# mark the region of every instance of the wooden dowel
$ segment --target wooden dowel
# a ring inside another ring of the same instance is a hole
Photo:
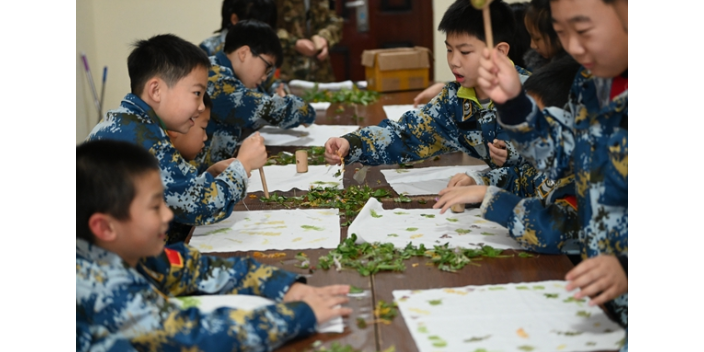
[[[269,198],[269,194],[266,180],[265,175],[262,166],[262,168],[259,168],[260,176],[263,188],[264,194],[266,198]]]
[[[493,36],[491,22],[489,7],[488,3],[482,8],[485,31],[485,35],[486,41],[487,46],[490,50],[494,48],[493,41]]]

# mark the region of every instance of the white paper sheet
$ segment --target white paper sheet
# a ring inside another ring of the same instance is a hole
[[[269,192],[280,191],[288,191],[295,188],[301,190],[309,190],[311,186],[328,188],[333,187],[339,189],[343,189],[342,178],[333,176],[342,168],[338,165],[309,165],[307,173],[297,173],[295,164],[290,165],[274,165],[264,166],[264,172]],[[252,170],[247,189],[247,193],[252,192],[263,191],[259,169]]]
[[[316,82],[301,80],[291,80],[288,84],[291,88],[313,89],[317,83],[318,87],[318,90],[338,90],[345,89],[352,90],[354,83],[350,80],[339,82],[332,82],[326,83]]]
[[[297,249],[334,248],[340,243],[340,221],[337,209],[287,209],[285,210],[251,211],[243,211],[233,212],[229,218],[219,223],[196,227],[194,231],[189,244],[204,252],[216,252],[280,250]]]
[[[394,121],[399,121],[404,113],[410,110],[419,110],[414,108],[412,104],[406,105],[384,105],[383,107],[385,114],[386,112],[387,119]]]
[[[202,295],[200,296],[174,297],[169,298],[170,302],[174,303],[183,308],[197,307],[201,311],[205,313],[209,313],[221,307],[235,308],[242,310],[254,310],[264,306],[276,304],[276,302],[265,297],[250,295]],[[342,333],[344,329],[344,325],[341,317],[338,317],[318,326],[317,331],[323,333],[331,332]]]
[[[313,103],[308,103],[317,111],[326,111],[329,107],[332,104],[329,102],[311,102]]]
[[[440,209],[401,209],[385,210],[380,202],[374,198],[370,198],[348,229],[349,234],[357,234],[358,241],[392,243],[397,248],[403,248],[411,241],[416,247],[423,243],[427,248],[448,243],[450,247],[479,248],[483,245],[487,245],[500,249],[521,249],[517,242],[508,235],[508,230],[500,225],[481,218],[478,209],[466,209],[464,213],[455,214],[449,210],[444,214],[440,214]]]
[[[463,351],[583,351],[617,350],[626,332],[618,325],[610,320],[600,308],[588,306],[587,301],[577,302],[570,299],[576,291],[569,293],[565,290],[566,281],[542,281],[514,284],[475,286],[421,290],[394,290],[393,294],[408,328],[420,352]]]
[[[442,189],[446,188],[449,181],[455,174],[470,171],[481,171],[489,167],[486,165],[465,165],[461,166],[430,167],[420,168],[394,169],[380,170],[390,185],[398,194],[417,195],[437,195]]]
[[[321,125],[313,124],[308,127],[300,126],[290,129],[283,129],[272,126],[266,126],[259,130],[267,146],[324,146],[326,141],[332,137],[338,137],[355,131],[360,127],[353,125]]]

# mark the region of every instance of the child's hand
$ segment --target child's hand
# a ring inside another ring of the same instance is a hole
[[[444,86],[444,83],[437,83],[432,85],[424,90],[416,96],[413,100],[413,105],[416,109],[418,105],[422,103],[424,104],[431,100],[431,99],[439,94]]]
[[[349,152],[350,147],[349,143],[346,139],[337,137],[331,137],[325,144],[325,152],[324,156],[327,163],[333,165],[337,165],[341,164],[341,160],[340,156],[346,157]]]
[[[350,285],[332,285],[320,287],[315,287],[300,283],[294,283],[285,295],[283,299],[284,302],[297,301],[303,300],[303,298],[310,295],[329,296],[334,296],[345,295],[349,293]]]
[[[508,151],[507,151],[505,142],[501,140],[494,139],[493,143],[487,143],[490,152],[490,156],[496,165],[500,167],[506,162]]]
[[[458,173],[452,177],[447,186],[447,188],[465,186],[476,185],[476,183],[474,179],[464,173]]]
[[[473,186],[446,188],[439,192],[440,198],[433,206],[434,210],[442,207],[441,214],[442,214],[453,205],[458,204],[465,204],[478,203],[482,202],[486,192],[487,186],[479,185]]]
[[[282,82],[276,89],[276,94],[282,98],[286,96],[286,93],[284,89],[284,85]]]
[[[589,306],[600,305],[617,297],[628,292],[628,284],[627,277],[621,265],[616,257],[612,255],[601,255],[584,260],[573,269],[567,273],[566,278],[569,282],[566,288],[568,292],[579,287],[580,291],[575,294],[574,298],[579,299],[583,297],[588,296],[593,299],[589,302]]]
[[[340,316],[346,316],[352,313],[352,309],[339,306],[348,302],[349,298],[345,296],[328,296],[308,295],[303,298],[302,301],[309,305],[315,314],[318,324],[321,324],[334,318]]]
[[[243,165],[248,175],[248,177],[251,176],[251,170],[261,168],[267,162],[267,155],[263,137],[257,131],[242,142],[237,158]]]
[[[479,74],[478,81],[479,87],[487,94],[494,103],[502,104],[511,99],[515,98],[521,92],[522,86],[517,72],[514,66],[506,56],[497,50],[491,50],[484,48],[480,60]]]
[[[315,44],[311,40],[305,39],[300,39],[296,41],[295,47],[294,47],[296,51],[305,56],[311,57],[317,54],[317,52],[315,48]]]
[[[223,160],[212,165],[207,169],[207,172],[211,174],[214,177],[216,177],[226,169],[235,159],[236,158],[231,158],[229,159]]]

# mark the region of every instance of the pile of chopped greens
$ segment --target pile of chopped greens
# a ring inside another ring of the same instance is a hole
[[[324,156],[325,151],[325,147],[307,147],[299,149],[306,150],[308,155],[308,165],[325,165],[326,163]],[[296,164],[295,154],[283,151],[269,157],[265,165],[283,165]]]
[[[376,307],[374,310],[374,315],[377,320],[378,321],[388,325],[398,314],[397,305],[395,302],[389,303],[382,300],[379,300],[376,305]]]
[[[332,342],[330,346],[326,348],[323,344],[320,340],[313,343],[310,347],[313,350],[307,350],[310,352],[360,352],[349,344],[345,345],[340,344],[337,342]],[[382,352],[396,352],[395,346],[391,346]]]
[[[361,186],[351,186],[342,190],[331,187],[328,188],[318,187],[311,189],[306,195],[288,197],[280,195],[276,193],[271,193],[269,198],[261,197],[260,200],[266,203],[275,203],[288,208],[311,207],[336,208],[340,210],[341,214],[347,221],[341,226],[348,226],[351,222],[353,217],[355,217],[371,197],[377,198],[379,200],[390,197],[390,192],[385,189],[378,189],[374,190],[367,185]]]
[[[410,243],[402,250],[396,249],[392,243],[356,243],[357,239],[356,234],[352,234],[336,248],[332,250],[325,256],[319,258],[318,267],[327,270],[334,267],[337,271],[347,268],[356,270],[363,276],[369,276],[381,271],[402,271],[406,269],[404,262],[412,257],[427,257],[440,271],[456,272],[468,264],[478,265],[471,260],[479,260],[483,257],[495,258],[504,257],[513,257],[513,255],[501,255],[503,250],[494,248],[490,246],[483,246],[478,249],[460,248],[450,248],[448,244],[437,245],[432,249],[427,249],[422,243],[418,248]],[[298,259],[305,264],[305,268],[310,268],[310,261],[304,253],[299,253]]]
[[[342,90],[332,92],[327,90],[319,90],[317,83],[313,89],[304,91],[301,97],[305,102],[327,102],[334,103],[357,104],[367,105],[378,100],[380,93],[374,91],[362,90],[358,89],[355,84],[352,89],[340,89]]]

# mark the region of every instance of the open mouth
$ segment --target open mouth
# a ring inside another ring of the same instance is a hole
[[[453,74],[455,77],[457,82],[462,83],[465,79],[466,78],[462,75],[460,75],[458,74],[453,72]]]

